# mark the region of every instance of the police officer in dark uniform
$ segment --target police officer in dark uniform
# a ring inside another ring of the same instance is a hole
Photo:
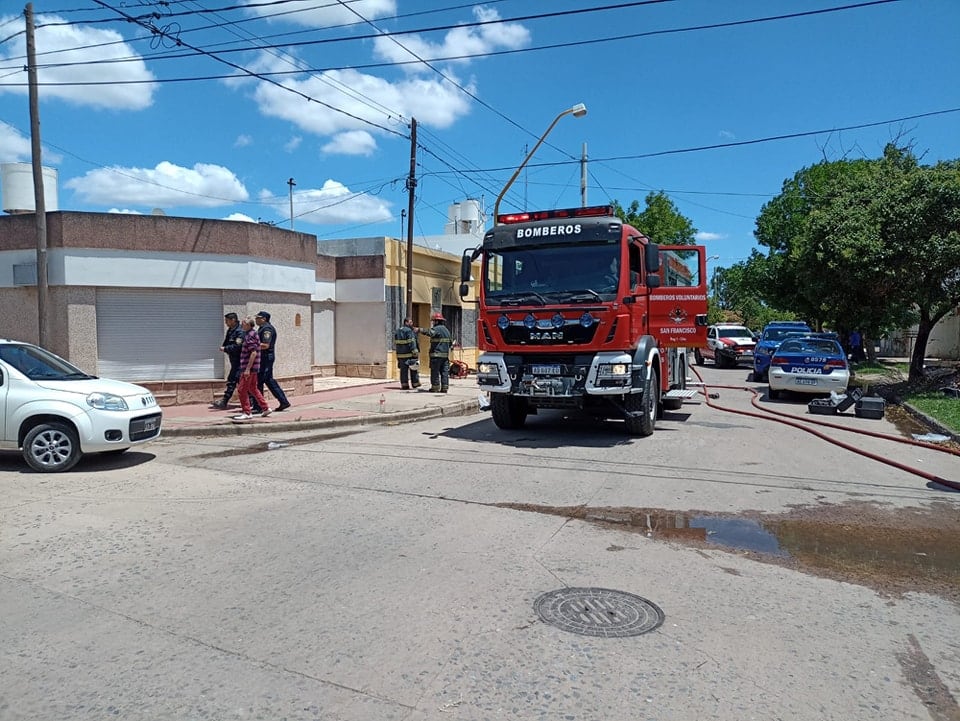
[[[275,359],[275,349],[277,337],[276,329],[270,322],[270,313],[266,311],[260,311],[255,317],[255,321],[258,327],[258,334],[260,339],[261,355],[261,360],[258,378],[258,387],[262,393],[265,386],[280,403],[275,411],[286,411],[291,405],[279,384],[273,377],[273,370]],[[253,406],[253,412],[262,412],[263,409],[258,409],[254,401]]]
[[[227,356],[230,364],[230,369],[227,377],[225,390],[222,399],[212,403],[210,408],[226,409],[238,383],[240,375],[240,357],[243,340],[243,331],[236,313],[231,312],[224,315],[225,323],[227,328],[221,349]]]
[[[439,392],[444,393],[448,392],[450,363],[449,356],[453,341],[450,331],[445,327],[445,320],[441,313],[437,312],[430,315],[433,326],[430,330],[419,329],[420,333],[430,337],[430,362],[431,384],[428,392]]]
[[[419,372],[416,366],[419,356],[419,349],[417,338],[412,319],[405,318],[401,327],[396,330],[394,337],[396,355],[400,378],[401,388],[405,390],[411,387],[415,389],[420,387]]]

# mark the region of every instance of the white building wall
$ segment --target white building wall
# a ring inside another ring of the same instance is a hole
[[[286,293],[313,295],[315,289],[315,268],[311,266],[272,262],[238,256],[201,255],[189,253],[167,253],[77,249],[51,249],[48,253],[48,281],[50,285],[69,286],[181,288],[185,289],[282,290]],[[13,264],[36,263],[36,251],[0,251],[0,287],[13,287]]]
[[[336,321],[335,343],[337,364],[378,365],[386,366],[387,350],[384,343],[385,331],[385,303],[339,302],[336,305]]]

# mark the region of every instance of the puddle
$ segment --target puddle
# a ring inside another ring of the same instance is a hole
[[[912,591],[935,593],[960,603],[960,545],[957,541],[957,530],[960,526],[960,507],[949,503],[936,503],[926,508],[889,508],[861,502],[848,504],[799,507],[778,515],[747,511],[737,514],[643,508],[552,507],[523,504],[496,504],[501,507],[575,518],[600,525],[640,533],[651,539],[678,542],[701,548],[716,548],[825,577],[860,584],[891,596]]]
[[[362,428],[339,431],[322,434],[318,434],[279,441],[272,441],[260,443],[251,446],[232,448],[193,456],[190,458],[203,460],[236,456],[251,455],[273,451],[281,451],[288,447],[304,445],[342,438],[364,432]]]

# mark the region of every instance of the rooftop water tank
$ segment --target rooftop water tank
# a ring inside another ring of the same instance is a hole
[[[35,213],[35,204],[32,165],[27,163],[5,163],[0,165],[0,192],[3,212],[10,214]],[[47,212],[59,210],[58,197],[58,173],[55,168],[41,167],[44,190],[44,205]]]

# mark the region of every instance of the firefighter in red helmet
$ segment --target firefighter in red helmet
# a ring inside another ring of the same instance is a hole
[[[431,384],[428,391],[432,392],[448,393],[450,364],[449,356],[453,341],[450,331],[445,325],[445,320],[441,312],[434,312],[431,316],[432,328],[428,330],[420,328],[419,332],[430,338],[430,348],[429,352]]]

